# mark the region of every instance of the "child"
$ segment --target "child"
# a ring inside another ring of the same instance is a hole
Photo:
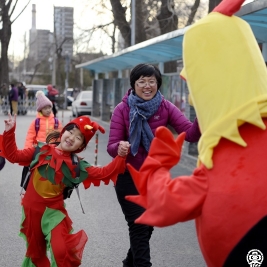
[[[59,131],[63,130],[62,129],[62,125],[60,121],[56,118],[55,119],[52,110],[53,105],[52,103],[45,95],[42,91],[37,91],[36,95],[37,101],[36,99],[37,114],[36,118],[31,124],[28,130],[27,135],[25,142],[24,149],[29,148],[36,145],[38,141],[45,142],[46,138],[49,133],[55,129]]]
[[[31,161],[32,172],[28,186],[22,201],[22,206],[23,210],[20,234],[26,241],[27,245],[27,251],[21,267],[50,267],[50,262],[46,254],[46,250],[50,248],[51,260],[51,266],[64,267],[71,267],[80,266],[84,247],[87,241],[87,234],[82,230],[72,235],[72,222],[65,208],[63,197],[63,189],[74,183],[76,184],[83,183],[86,190],[92,183],[99,187],[101,179],[107,185],[111,179],[115,184],[117,175],[124,172],[125,166],[125,158],[118,155],[112,162],[102,168],[92,166],[83,159],[79,159],[79,163],[80,174],[77,178],[75,174],[75,168],[70,157],[71,153],[78,153],[85,149],[86,146],[97,130],[100,130],[103,134],[105,130],[95,122],[90,121],[90,117],[84,116],[76,118],[67,124],[60,133],[60,142],[58,145],[54,144],[42,144],[40,151],[32,160],[35,150],[33,147],[18,151],[15,140],[15,131],[16,117],[12,117],[9,113],[9,117],[5,122],[5,130],[2,137],[1,151],[0,155],[3,156],[12,163],[19,163],[25,165],[29,165]],[[49,135],[48,140],[52,138],[57,139],[56,132]]]

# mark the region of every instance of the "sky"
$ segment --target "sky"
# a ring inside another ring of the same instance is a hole
[[[91,28],[95,25],[104,23],[110,20],[107,15],[96,15],[94,11],[92,10],[92,6],[99,4],[99,0],[31,0],[30,4],[27,7],[24,11],[12,25],[12,35],[9,48],[9,55],[14,56],[14,59],[21,60],[24,56],[24,46],[25,33],[26,33],[27,45],[28,43],[29,30],[31,29],[32,19],[32,4],[36,4],[36,29],[47,29],[53,32],[53,6],[63,6],[74,7],[74,19],[75,27],[84,28],[82,29],[88,28],[87,29]],[[12,17],[14,19],[17,15],[23,8],[27,4],[29,0],[19,0],[16,8],[14,13]],[[107,48],[107,50],[102,52],[110,53],[110,50]],[[253,1],[254,0],[246,0],[245,3]],[[87,4],[90,3],[90,6]],[[106,47],[109,47],[107,44]]]
[[[96,4],[100,1],[96,0],[31,0],[30,4],[27,7],[24,11],[15,21],[12,25],[12,35],[9,48],[9,55],[14,55],[14,57],[22,59],[24,54],[25,32],[26,34],[27,44],[28,42],[29,30],[31,29],[32,23],[32,4],[36,4],[36,29],[47,29],[53,32],[53,6],[59,6],[74,7],[74,19],[75,27],[86,28],[90,28],[94,26],[92,25],[98,24],[100,17],[96,17],[95,13],[88,5],[89,1],[91,7],[95,2]],[[17,15],[25,6],[29,0],[19,0],[14,15],[13,13],[12,19],[14,19]],[[100,23],[103,23],[102,18]]]

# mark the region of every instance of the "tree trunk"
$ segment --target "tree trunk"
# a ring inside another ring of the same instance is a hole
[[[191,12],[188,19],[186,26],[188,26],[192,24],[196,13],[198,8],[200,4],[200,0],[195,0],[195,2],[192,6],[191,8]]]
[[[9,85],[9,70],[8,53],[8,49],[11,36],[11,23],[9,13],[8,15],[10,6],[6,6],[4,2],[2,2],[1,11],[2,9],[2,28],[0,31],[1,51],[1,70],[0,85],[4,84]]]
[[[129,47],[131,44],[131,29],[129,24],[126,19],[125,14],[125,9],[121,4],[120,0],[110,0],[111,5],[115,23],[116,27],[117,25],[125,42],[125,47]]]
[[[161,34],[164,34],[178,29],[178,18],[176,14],[174,14],[173,7],[170,3],[170,0],[162,0],[161,3],[162,3],[161,7],[160,12],[157,16],[157,19],[159,23]],[[172,62],[168,62],[164,64],[164,72],[166,73],[177,72],[177,63],[178,62],[174,61]]]
[[[209,0],[209,6],[208,13],[212,12],[213,10],[222,0]]]
[[[135,18],[135,44],[145,41],[147,39],[146,37],[145,26],[144,28],[145,23],[145,19],[143,5],[143,1],[137,0],[134,2],[136,3],[135,10],[136,11]]]
[[[173,8],[170,3],[170,0],[162,0],[161,3],[162,3],[161,7],[160,12],[157,16],[157,19],[159,23],[161,34],[163,34],[176,30],[178,27],[178,18],[176,14],[174,14]]]
[[[38,70],[38,68],[39,68],[41,63],[40,62],[36,64],[34,68],[34,71],[30,79],[29,84],[32,84],[34,78]]]

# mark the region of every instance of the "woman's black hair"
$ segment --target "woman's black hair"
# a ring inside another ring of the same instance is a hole
[[[157,81],[158,89],[160,88],[162,83],[162,79],[160,71],[156,66],[149,64],[139,64],[133,68],[130,74],[130,84],[133,89],[135,89],[135,83],[141,76],[145,77],[149,77],[153,75],[155,76]]]
[[[46,139],[46,143],[50,144],[54,144],[58,145],[60,142],[60,136],[61,132],[55,130],[51,132],[47,135]],[[69,131],[75,128],[77,128],[76,124],[70,124],[65,127],[65,131]],[[86,148],[85,141],[85,137],[84,140],[84,149]]]

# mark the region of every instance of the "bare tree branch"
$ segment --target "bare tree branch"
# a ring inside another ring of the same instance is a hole
[[[195,0],[195,1],[191,8],[191,12],[188,18],[188,20],[186,26],[188,26],[192,24],[194,20],[194,18],[196,14],[198,8],[200,4],[200,0]]]
[[[16,0],[15,4],[14,4],[12,9],[10,13],[9,14],[10,18],[11,17],[15,9],[18,2],[18,0]],[[10,5],[13,0],[10,0],[9,4],[10,2]]]
[[[15,22],[15,21],[24,11],[31,1],[31,0],[28,1],[28,2],[21,11],[15,18],[14,20],[13,18],[13,22],[12,20],[11,24]],[[15,8],[15,6],[14,6],[12,11],[10,15],[11,16]],[[17,3],[18,0],[16,1],[16,5]]]
[[[127,22],[125,14],[126,10],[122,5],[120,1],[121,0],[110,0],[111,5],[114,18],[115,24],[119,29],[125,42],[125,45],[126,47],[130,46],[131,42],[131,29],[129,23]]]

